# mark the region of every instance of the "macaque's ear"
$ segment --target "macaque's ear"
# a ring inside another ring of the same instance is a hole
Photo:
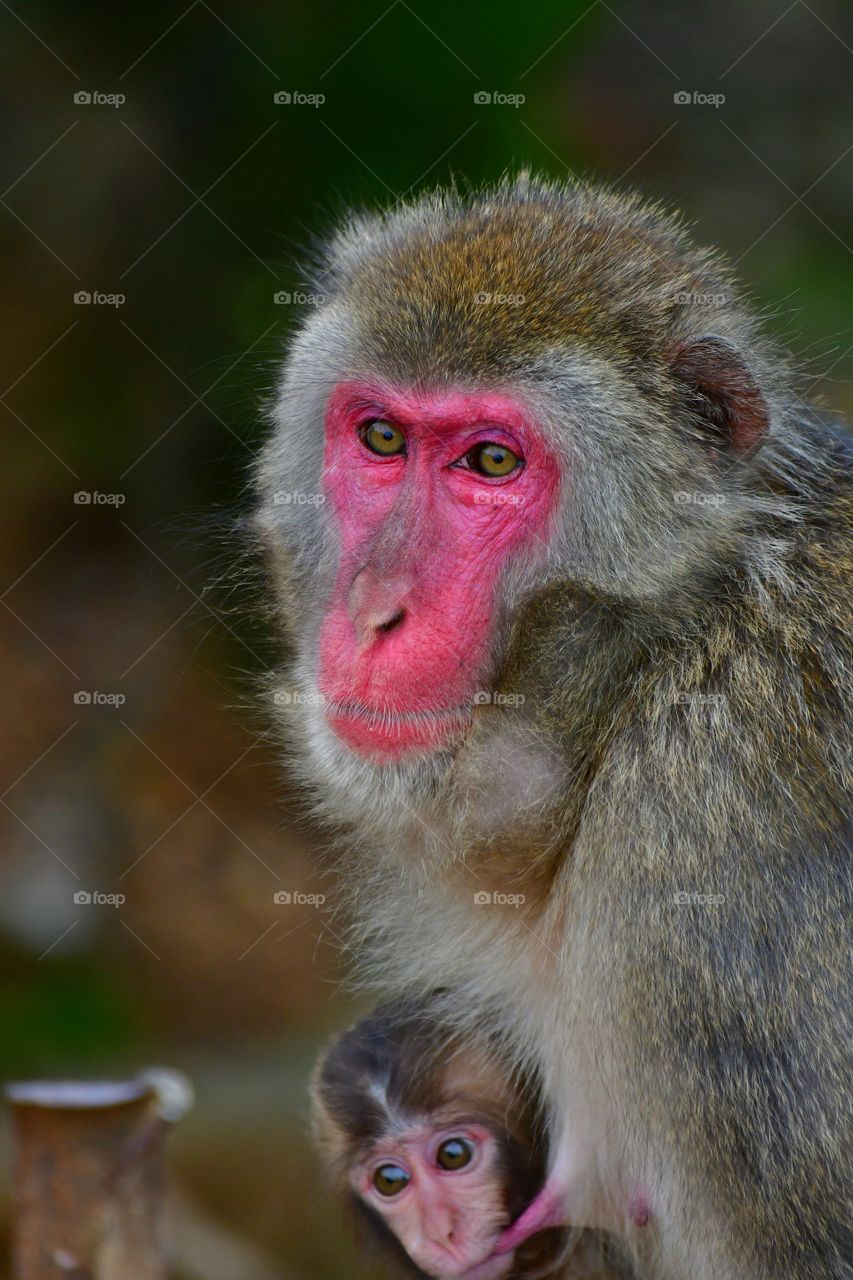
[[[707,334],[676,347],[671,355],[671,370],[690,392],[690,407],[706,421],[710,435],[739,453],[748,454],[759,446],[769,426],[769,412],[764,397],[739,353],[726,339]]]

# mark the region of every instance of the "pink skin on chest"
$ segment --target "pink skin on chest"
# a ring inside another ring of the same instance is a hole
[[[531,1237],[548,1228],[585,1224],[571,1221],[571,1191],[563,1185],[562,1178],[552,1175],[540,1192],[516,1221],[503,1231],[493,1251],[493,1257],[512,1255],[517,1248]],[[642,1188],[637,1188],[629,1195],[625,1209],[625,1218],[628,1224],[635,1228],[646,1228],[651,1220],[652,1210],[650,1198]]]
[[[527,408],[518,399],[496,392],[394,390],[374,384],[348,382],[335,389],[327,408],[323,486],[340,535],[340,561],[331,601],[322,625],[319,646],[319,688],[327,703],[327,720],[339,738],[358,753],[383,763],[442,746],[468,722],[472,697],[488,677],[497,584],[510,558],[519,553],[536,554],[547,537],[559,487],[559,466]],[[467,465],[466,454],[486,440],[513,451],[524,463],[506,477],[486,478]],[[405,437],[405,453],[379,457],[365,446],[359,432],[373,419],[391,422]]]
[[[515,1222],[503,1232],[494,1251],[497,1256],[510,1254],[528,1239],[546,1229],[568,1225],[566,1215],[562,1190],[549,1181],[539,1194]]]

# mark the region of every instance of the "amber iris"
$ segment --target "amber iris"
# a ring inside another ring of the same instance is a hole
[[[475,446],[466,455],[466,459],[470,468],[485,476],[492,477],[502,477],[510,474],[521,465],[522,459],[506,446],[492,442],[484,442]]]
[[[405,453],[405,438],[399,429],[387,420],[375,419],[365,424],[360,431],[361,440],[369,450],[381,456],[390,456]]]

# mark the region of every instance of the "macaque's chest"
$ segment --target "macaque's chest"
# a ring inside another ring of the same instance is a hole
[[[566,946],[561,935],[568,926],[564,912],[534,915],[519,885],[493,883],[469,871],[454,870],[451,874],[426,874],[416,880],[405,874],[391,886],[385,879],[380,890],[382,898],[361,899],[365,928],[375,935],[379,924],[386,949],[392,945],[396,963],[378,974],[380,985],[398,994],[408,987],[447,990],[457,995],[467,1015],[503,1025],[512,1037],[525,1044],[541,1044],[545,1028],[551,1036],[578,1016],[577,1003],[565,971]],[[377,971],[372,959],[361,949],[369,974]]]

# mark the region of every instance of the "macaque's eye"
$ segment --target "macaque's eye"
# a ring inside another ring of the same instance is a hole
[[[476,445],[465,455],[465,461],[472,470],[489,477],[504,477],[523,465],[523,460],[515,453],[506,446],[492,442],[484,442]]]
[[[471,1162],[474,1152],[472,1144],[464,1138],[451,1138],[444,1141],[440,1146],[436,1154],[436,1162],[440,1168],[451,1171],[463,1168]]]
[[[388,421],[380,419],[368,421],[360,430],[360,437],[365,446],[374,453],[383,456],[389,456],[405,453],[405,438],[400,430]]]
[[[373,1185],[380,1194],[386,1197],[392,1197],[398,1195],[409,1184],[410,1176],[406,1171],[397,1165],[388,1163],[377,1168],[373,1175]]]

